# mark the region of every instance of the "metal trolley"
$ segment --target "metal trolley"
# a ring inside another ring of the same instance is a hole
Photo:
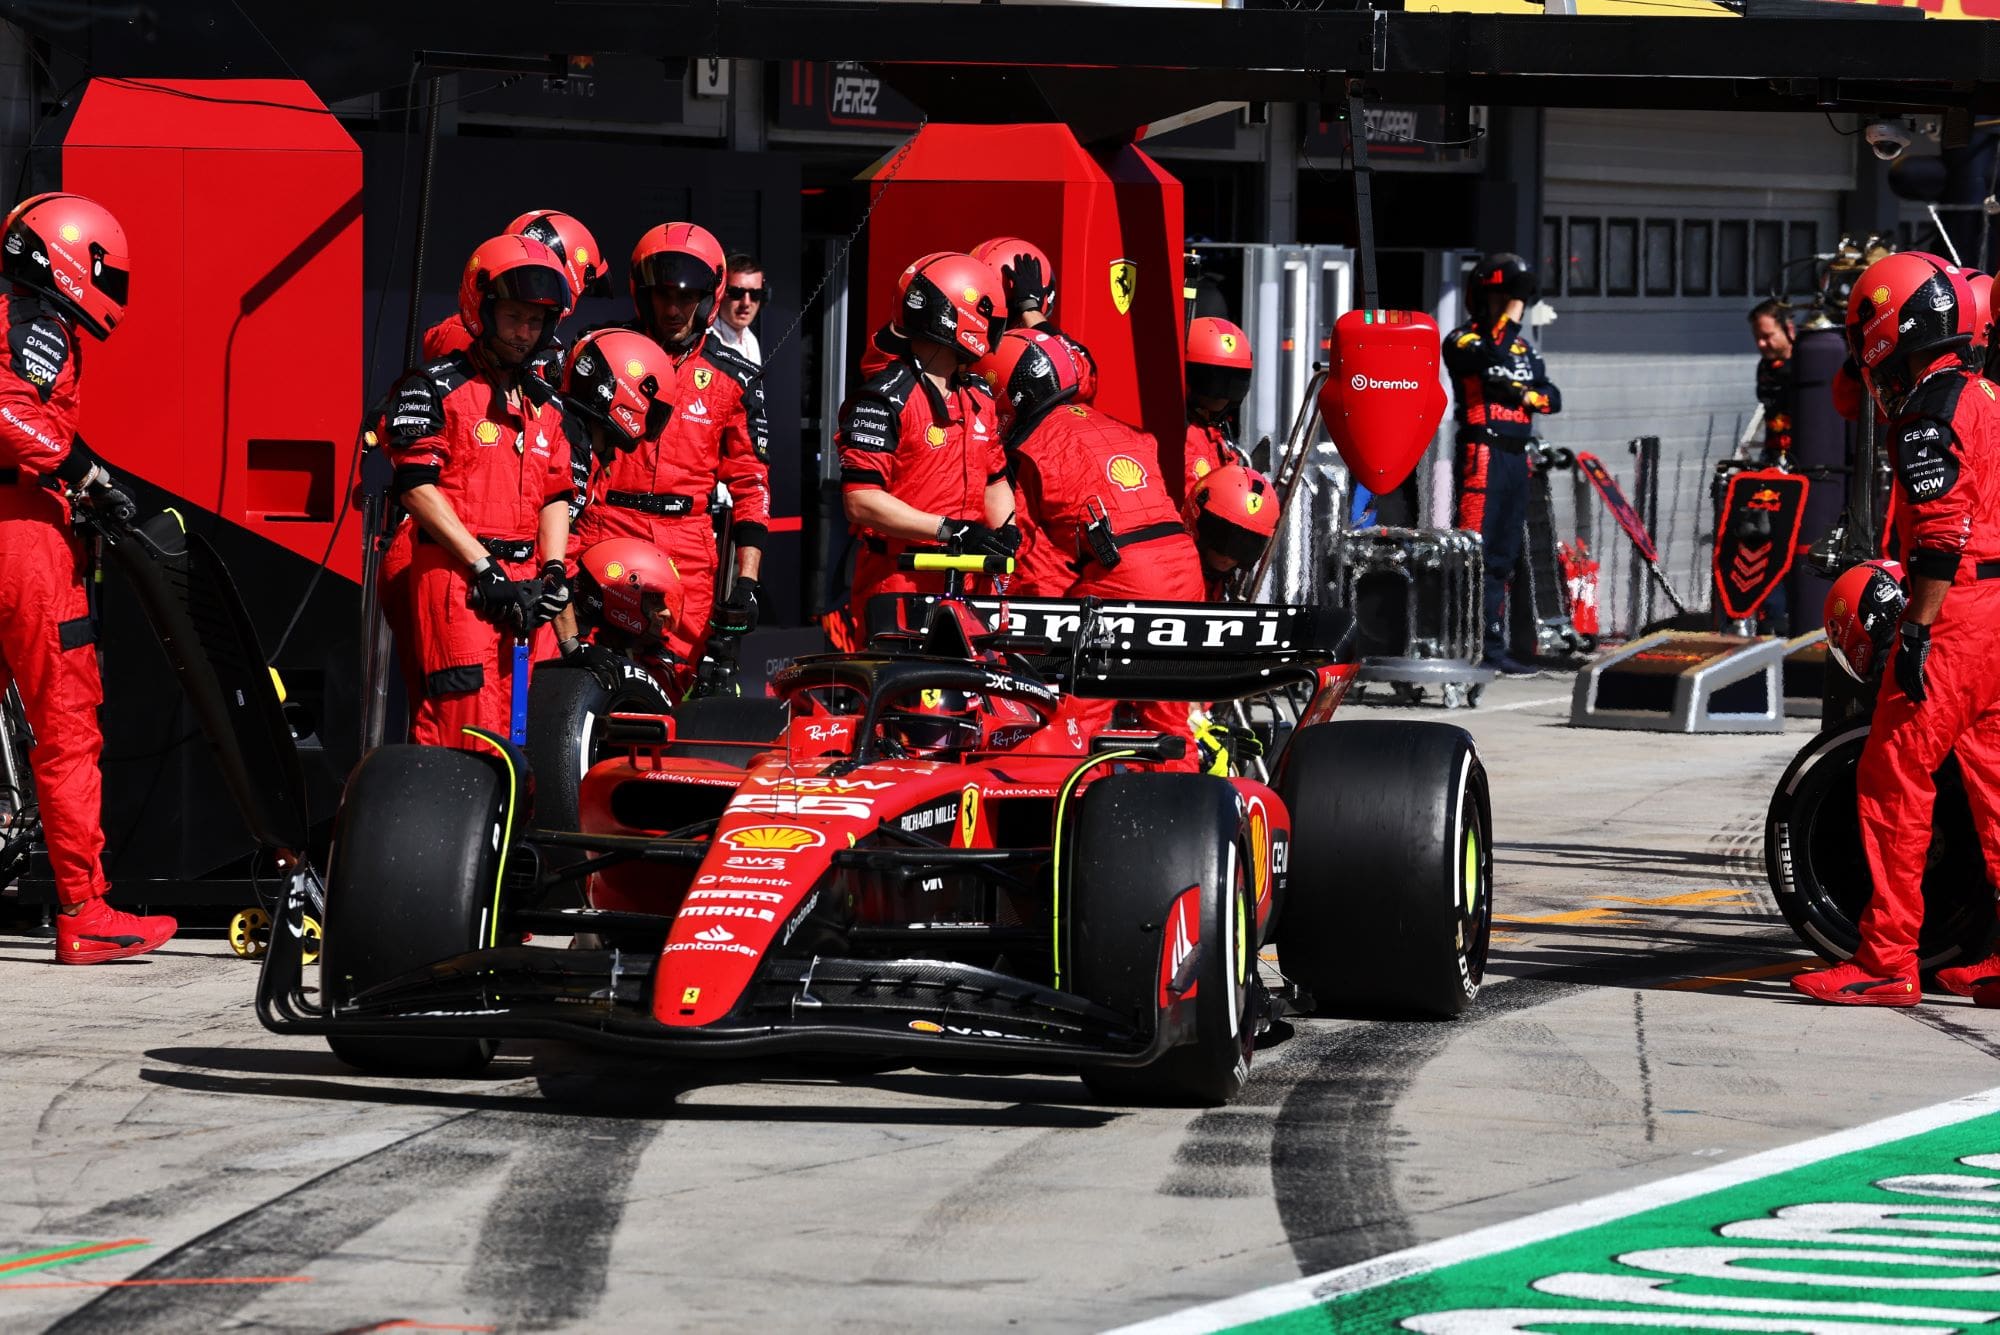
[[[1481,667],[1483,554],[1479,535],[1461,529],[1374,527],[1344,532],[1334,555],[1333,581],[1339,603],[1355,614],[1361,662],[1356,683],[1387,683],[1399,703],[1419,703],[1435,688],[1447,709],[1474,705],[1495,671]]]

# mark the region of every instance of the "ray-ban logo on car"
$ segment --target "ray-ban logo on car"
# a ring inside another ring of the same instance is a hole
[[[745,827],[718,836],[727,847],[740,851],[775,852],[793,852],[806,848],[822,846],[826,839],[820,831],[791,825],[770,824]]]

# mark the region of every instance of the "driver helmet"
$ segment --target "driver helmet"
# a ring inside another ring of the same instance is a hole
[[[955,754],[979,748],[982,738],[977,695],[958,689],[927,689],[897,702],[897,708],[883,710],[878,720],[881,738],[903,753],[901,758],[927,757],[947,753]]]
[[[672,559],[653,544],[637,538],[614,538],[595,543],[581,553],[575,580],[575,597],[580,616],[590,625],[610,628],[644,644],[665,642],[683,612],[684,592],[680,575]]]
[[[1871,560],[1844,571],[1830,586],[1823,609],[1829,655],[1854,680],[1865,683],[1876,674],[1892,645],[1906,604],[1902,565],[1890,560]]]
[[[1200,551],[1205,567],[1217,572],[1255,566],[1276,532],[1280,509],[1274,489],[1264,475],[1240,463],[1229,463],[1213,470],[1196,482],[1185,503],[1182,516]]]

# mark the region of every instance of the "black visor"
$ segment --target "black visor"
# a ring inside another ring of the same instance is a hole
[[[1251,379],[1251,370],[1216,366],[1202,363],[1190,363],[1186,366],[1189,397],[1222,399],[1232,404],[1240,403],[1247,393]]]
[[[1251,567],[1260,559],[1269,541],[1263,535],[1243,528],[1211,513],[1204,512],[1197,518],[1196,533],[1198,544],[1203,550],[1228,558],[1238,567]]]
[[[112,301],[122,306],[128,302],[129,274],[126,270],[114,267],[107,263],[102,247],[92,244],[93,284]]]
[[[489,281],[489,295],[495,299],[509,299],[550,306],[560,311],[570,305],[570,296],[567,279],[560,271],[537,264],[525,264],[494,275]]]
[[[716,287],[717,275],[714,269],[687,252],[665,251],[646,256],[638,261],[633,272],[634,284],[641,288],[657,287],[680,288],[707,294]]]

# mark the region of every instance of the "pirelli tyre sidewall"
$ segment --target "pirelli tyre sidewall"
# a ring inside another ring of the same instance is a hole
[[[1236,790],[1227,780],[1204,775],[1139,773],[1100,778],[1087,789],[1064,843],[1075,850],[1062,877],[1058,947],[1066,963],[1062,987],[1132,1018],[1137,1034],[1150,1039],[1159,1025],[1174,1024],[1174,1046],[1148,1066],[1089,1068],[1083,1077],[1094,1094],[1110,1102],[1213,1106],[1232,1100],[1247,1078],[1259,1013],[1246,813]],[[1196,885],[1201,889],[1189,998],[1161,1009],[1163,953],[1189,938],[1168,926],[1178,900]]]
[[[1872,888],[1862,849],[1856,806],[1856,776],[1869,725],[1861,722],[1820,732],[1794,757],[1774,791],[1767,815],[1765,850],[1767,876],[1781,914],[1806,945],[1831,963],[1846,960],[1859,947],[1859,921]],[[1921,966],[1927,970],[1984,955],[1993,943],[1995,893],[1988,882],[1955,757],[1937,772],[1938,794],[1924,880],[1924,918],[1918,945]]]
[[[1492,815],[1486,775],[1470,734],[1451,724],[1359,719],[1313,725],[1297,731],[1280,757],[1276,786],[1291,815],[1288,888],[1275,931],[1280,969],[1309,994],[1320,1013],[1385,1013],[1454,1018],[1473,1003],[1483,979],[1493,912]]]
[[[496,939],[500,861],[506,842],[509,794],[498,760],[460,750],[426,746],[383,746],[365,755],[349,779],[336,820],[329,861],[322,969],[326,1000],[335,1019],[367,988],[491,943]],[[490,1061],[496,1044],[488,1040],[342,1036],[329,1037],[329,1045],[340,1059],[365,1070],[435,1076],[478,1070]]]

